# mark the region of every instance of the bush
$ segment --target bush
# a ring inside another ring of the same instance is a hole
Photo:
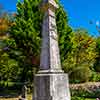
[[[85,90],[81,88],[76,90],[72,89],[71,91],[71,95],[74,96],[86,98],[96,98],[100,97],[100,89],[98,89],[95,91],[93,91]],[[74,99],[73,98],[73,100],[74,100]],[[76,98],[76,100],[77,100],[77,99]]]
[[[74,96],[76,97],[72,97],[71,100],[86,100],[84,98],[78,97]]]
[[[91,72],[89,68],[87,67],[76,67],[78,68],[74,68],[74,69],[69,75],[71,82],[77,83],[75,82],[79,83],[81,82],[85,82],[89,81],[90,75],[91,77]]]
[[[100,73],[93,72],[90,78],[90,81],[96,82],[100,82]]]
[[[100,72],[100,65],[96,65],[94,68],[96,72]]]

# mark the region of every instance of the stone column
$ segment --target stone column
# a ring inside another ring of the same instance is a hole
[[[46,70],[45,71],[53,72],[57,71],[61,72],[62,71],[61,68],[60,58],[59,54],[58,41],[57,29],[56,24],[55,9],[59,7],[58,6],[53,0],[43,0],[42,8],[44,11],[44,16],[42,30],[42,46],[41,53],[40,66],[40,70],[42,71]]]
[[[41,9],[44,11],[44,15],[42,29],[42,43],[41,50],[40,65],[40,69],[38,73],[35,76],[34,85],[35,83],[34,89],[33,100],[70,100],[69,86],[68,81],[68,75],[63,72],[61,68],[60,56],[59,54],[58,39],[56,23],[56,20],[55,11],[58,7],[58,6],[55,1],[56,0],[41,0],[43,1],[41,5],[42,5]]]

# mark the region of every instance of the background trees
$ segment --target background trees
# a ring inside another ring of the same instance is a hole
[[[3,81],[7,81],[7,84],[9,80],[12,81],[10,80],[16,79],[18,71],[18,62],[15,60],[10,58],[10,56],[8,52],[10,48],[8,47],[12,44],[11,43],[10,41],[12,41],[9,37],[9,32],[10,28],[14,23],[12,18],[14,17],[8,14],[9,13],[2,12],[2,9],[0,9],[0,82]],[[8,42],[6,41],[9,41],[9,43]],[[9,44],[9,46],[7,45]]]
[[[100,37],[98,37],[96,41],[96,51],[98,52],[98,56],[96,57],[96,61],[94,65],[94,68],[96,72],[100,72]]]
[[[16,48],[17,50],[21,51],[24,58],[19,59],[21,60],[20,64],[23,65],[23,71],[21,72],[24,72],[22,76],[25,75],[23,76],[27,75],[29,69],[29,72],[32,71],[32,66],[36,66],[38,69],[39,63],[40,50],[41,32],[42,19],[43,14],[42,13],[39,9],[40,0],[35,0],[33,3],[33,0],[25,0],[22,3],[18,2],[17,7],[17,14],[15,18],[15,23],[16,23],[11,29],[10,34],[10,38],[13,38],[15,40]],[[66,23],[67,22],[68,22],[67,16],[64,10],[59,3],[60,8],[58,9],[56,13],[57,19],[58,32],[59,36],[59,41],[61,49],[60,51],[61,51],[62,56],[61,57],[62,61],[66,58],[63,55],[67,54],[67,53],[71,47],[66,45],[71,45],[70,40],[71,40],[72,30]],[[64,43],[64,40],[66,40],[66,43]],[[13,49],[15,49],[14,47]],[[21,56],[20,54],[19,56]],[[68,30],[70,31],[67,31]]]
[[[8,15],[0,18],[4,20],[5,21],[1,21],[2,25],[7,26],[2,29],[2,26],[0,30],[0,31],[2,35],[7,37],[3,38],[0,43],[1,44],[0,55],[0,70],[1,68],[0,78],[1,78],[7,81],[9,80],[14,81],[16,80],[22,82],[26,81],[31,82],[32,82],[33,78],[33,72],[34,74],[37,69],[38,71],[39,61],[40,52],[41,38],[41,28],[43,16],[43,14],[39,9],[40,0],[35,0],[33,3],[33,0],[25,0],[22,2],[18,2],[17,5],[17,13],[12,16]],[[58,0],[57,0],[57,4],[58,3],[60,7],[59,8],[56,12],[57,28],[59,39],[59,43],[60,51],[62,66],[65,72],[69,73],[70,80],[74,82],[83,82],[88,81],[93,77],[92,73],[97,71],[99,67],[97,69],[97,65],[99,66],[98,61],[99,63],[99,38],[97,39],[89,35],[89,34],[86,30],[82,29],[81,28],[74,31],[72,29],[69,25],[68,22],[68,17],[67,13],[66,13]],[[10,77],[3,76],[6,75]],[[10,34],[5,34],[8,33]],[[95,47],[98,46],[97,48]]]
[[[96,49],[96,45],[95,47],[96,43],[95,38],[91,37],[88,33],[88,32],[83,29],[77,29],[74,33],[74,37],[72,43],[73,41],[72,50],[69,54],[68,52],[68,58],[64,61],[63,66],[65,71],[68,72],[71,79],[74,80],[82,82],[84,81],[88,81],[90,76],[91,76],[91,72],[93,69],[93,67],[95,60],[97,54],[95,50]]]

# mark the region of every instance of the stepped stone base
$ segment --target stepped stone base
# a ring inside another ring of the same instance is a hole
[[[68,75],[63,73],[52,73],[48,74],[42,73],[38,73],[40,74],[36,74],[34,82],[35,87],[34,85],[34,89],[33,98],[32,100],[70,100],[69,84],[68,83]]]

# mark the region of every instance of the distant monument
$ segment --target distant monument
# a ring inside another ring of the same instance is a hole
[[[41,8],[44,12],[43,24],[42,29],[42,40],[41,53],[40,64],[40,68],[39,72],[35,75],[34,82],[34,88],[33,99],[31,100],[70,100],[69,84],[68,81],[68,75],[63,72],[61,68],[60,56],[59,54],[58,39],[56,23],[56,20],[55,11],[58,7],[58,6],[55,1],[56,0],[42,0]]]

